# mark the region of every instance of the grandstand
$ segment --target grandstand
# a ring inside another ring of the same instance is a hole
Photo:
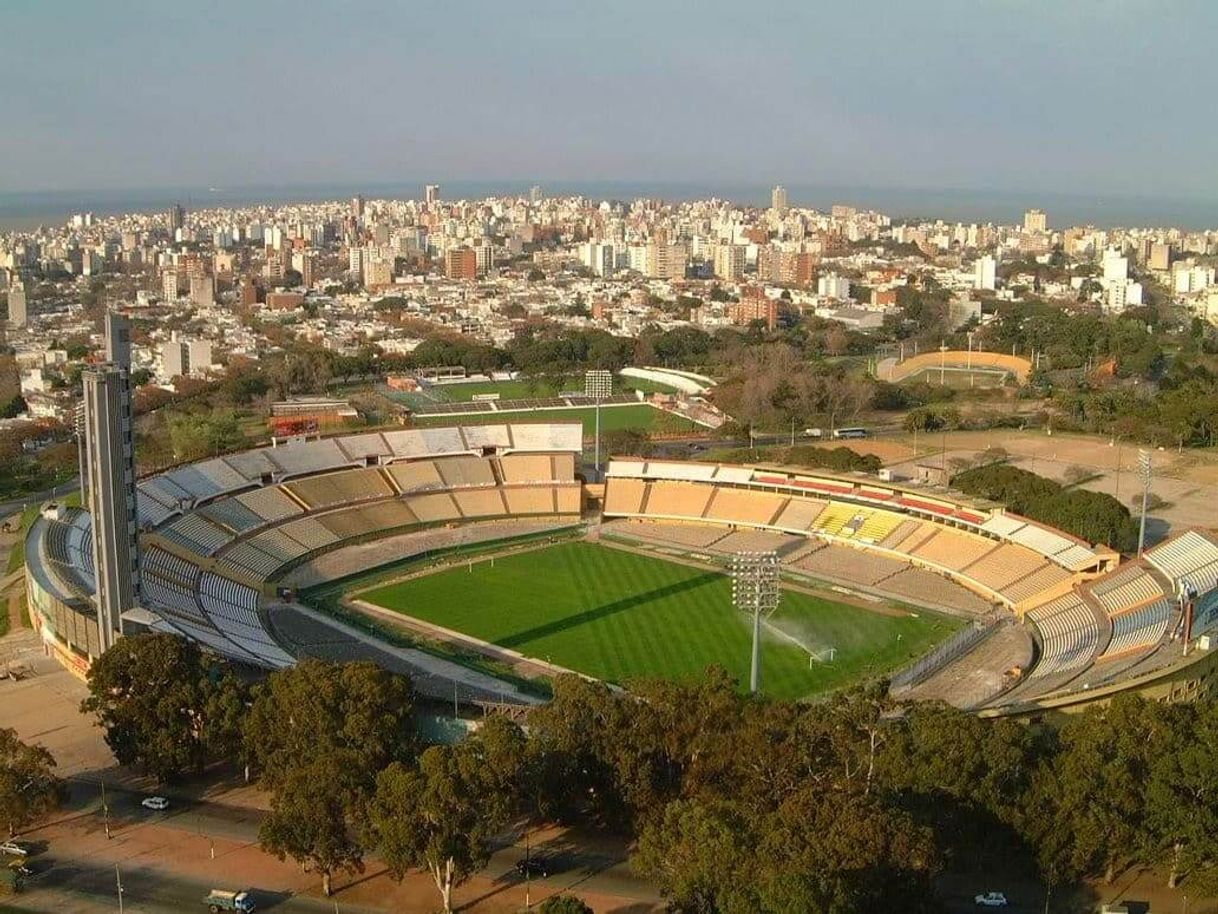
[[[1026,647],[1017,677],[978,706],[999,714],[1069,706],[1136,684],[1180,681],[1200,689],[1183,645],[1206,646],[1218,623],[1218,539],[1197,530],[1181,534],[1132,561],[1016,514],[947,491],[793,468],[619,458],[609,461],[602,498],[602,533],[705,559],[743,551],[776,550],[789,580],[817,581],[974,618],[1014,620]],[[513,529],[550,529],[579,519],[585,495],[576,473],[582,430],[578,424],[518,423],[373,432],[257,449],[170,470],[138,482],[143,609],[129,621],[182,635],[233,660],[267,669],[289,665],[304,642],[282,642],[267,613],[296,569],[308,569],[303,580],[316,581],[346,549],[377,556],[371,566],[395,559],[387,544],[484,542],[513,536]],[[92,596],[95,587],[90,516],[79,509],[54,508],[37,518],[26,540],[27,592],[45,642],[66,663],[82,671],[99,650]],[[1171,686],[1168,695],[1185,694],[1185,686]],[[950,663],[973,663],[967,652]]]
[[[582,507],[581,483],[575,478],[576,457],[582,446],[579,424],[516,424],[467,428],[439,428],[363,434],[263,448],[176,469],[139,481],[143,587],[142,600],[150,629],[181,634],[233,660],[273,669],[294,662],[266,625],[264,603],[277,595],[276,581],[295,566],[346,545],[436,525],[448,527],[516,519],[577,520]],[[64,608],[85,619],[91,612],[93,581],[89,514],[77,510],[42,519],[30,541],[38,549],[40,575],[31,576],[51,631],[62,636],[63,648],[86,661],[97,654],[96,622],[92,634],[77,633]]]
[[[1148,551],[1144,560],[1122,564],[1119,555],[994,506],[974,503],[954,493],[878,482],[870,478],[809,473],[785,467],[676,463],[660,460],[616,459],[609,463],[604,503],[605,530],[664,547],[714,553],[744,534],[773,536],[787,576],[802,575],[950,611],[978,615],[1005,608],[1023,622],[1036,647],[1033,659],[1007,692],[993,697],[991,707],[1024,708],[1031,702],[1085,701],[1084,693],[1140,677],[1153,677],[1179,659],[1168,647],[1191,625],[1186,638],[1218,626],[1218,543],[1194,530]],[[1195,609],[1187,615],[1180,608],[1185,597],[1193,597]],[[968,665],[968,655],[951,662]]]

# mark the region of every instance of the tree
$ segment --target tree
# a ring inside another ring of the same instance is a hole
[[[518,727],[491,717],[481,730],[455,746],[434,746],[423,752],[414,768],[396,762],[380,773],[369,809],[370,832],[382,859],[393,877],[400,880],[411,867],[422,867],[431,873],[446,912],[452,911],[452,891],[490,860],[490,839],[506,822],[519,802],[519,778],[524,759],[524,741]]]
[[[541,914],[594,914],[593,909],[578,897],[571,895],[555,895],[545,900],[538,909]]]
[[[1153,857],[1169,866],[1168,888],[1175,888],[1181,877],[1188,876],[1189,894],[1208,895],[1218,889],[1218,862],[1214,858],[1213,849],[1218,838],[1218,710],[1212,701],[1192,706],[1172,705],[1163,711],[1163,724],[1149,760],[1149,777],[1146,784],[1146,817]]]
[[[122,638],[91,665],[88,675],[89,697],[82,702],[82,711],[95,714],[105,733],[105,741],[120,763],[134,766],[163,782],[171,782],[200,771],[209,761],[230,756],[236,745],[244,710],[244,693],[241,684],[223,667],[215,667],[205,659],[196,643],[170,634],[145,634]]]
[[[376,773],[396,761],[405,762],[413,759],[417,746],[413,689],[409,679],[386,671],[368,661],[334,664],[307,658],[293,667],[272,673],[254,692],[254,699],[245,723],[245,748],[248,758],[260,771],[261,779],[273,790],[282,790],[292,772],[311,758],[347,751],[367,793],[371,792]]]
[[[332,875],[338,871],[363,872],[363,847],[358,839],[351,812],[353,805],[351,780],[359,761],[356,753],[334,751],[320,754],[311,761],[299,764],[286,775],[282,788],[273,797],[271,809],[260,826],[259,837],[262,848],[282,860],[290,856],[299,863],[320,873],[325,896],[330,896]]]
[[[56,763],[50,752],[41,746],[28,746],[19,739],[14,729],[0,729],[0,817],[6,823],[10,837],[22,826],[58,807],[63,797],[63,784],[53,773]]]

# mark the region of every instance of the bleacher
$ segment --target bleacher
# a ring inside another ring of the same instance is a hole
[[[233,534],[213,523],[205,517],[192,513],[183,515],[160,530],[160,535],[202,556],[209,556],[213,554],[233,539]]]
[[[979,605],[995,600],[1021,612],[1060,594],[1076,580],[1075,566],[1096,570],[1112,557],[1091,551],[1070,538],[1022,518],[956,503],[948,499],[859,480],[757,467],[735,467],[719,464],[624,458],[609,461],[603,512],[605,517],[669,518],[814,536],[831,542],[842,541],[877,550],[896,562],[913,563],[949,577],[980,594]]]
[[[1077,593],[1070,593],[1032,610],[1026,615],[1041,633],[1041,656],[1031,675],[1035,677],[1045,677],[1081,668],[1094,659],[1103,631],[1095,613]]]
[[[1172,603],[1166,599],[1161,599],[1112,617],[1113,632],[1111,641],[1099,659],[1108,660],[1125,656],[1154,647],[1161,642],[1167,631],[1172,615]]]
[[[547,482],[562,478],[557,475],[551,457],[547,455],[510,454],[499,458],[503,481],[509,484],[523,484]]]
[[[439,459],[435,461],[436,468],[446,488],[492,486],[496,483],[491,462],[478,457],[457,456]]]
[[[388,471],[399,491],[403,494],[413,492],[444,488],[445,482],[441,477],[433,460],[419,460],[410,462],[393,464],[388,467]]]
[[[782,530],[794,532],[805,532],[811,529],[819,516],[827,508],[828,502],[819,499],[799,497],[791,497],[774,522],[775,527]]]
[[[867,587],[874,587],[908,567],[904,561],[861,549],[830,543],[824,548],[817,550],[795,562],[794,567],[813,574]]]
[[[1091,595],[1109,615],[1114,615],[1165,597],[1163,588],[1154,576],[1138,565],[1134,565],[1098,581],[1090,585],[1088,589]]]
[[[372,501],[392,496],[394,492],[378,469],[368,468],[326,474],[304,478],[284,484],[283,488],[288,491],[311,510],[321,510],[329,507],[363,501]]]
[[[712,496],[716,491],[713,487],[684,482],[663,481],[651,484],[647,500],[647,514],[658,517],[671,517],[697,519],[702,517]]]
[[[1197,597],[1218,587],[1218,545],[1207,537],[1195,531],[1188,531],[1145,552],[1145,559],[1170,580],[1174,591],[1189,590]]]
[[[705,518],[727,523],[754,526],[769,526],[790,498],[761,491],[728,487],[713,488],[705,486],[698,486],[704,490],[710,488],[713,495],[705,512]]]
[[[304,513],[304,509],[274,485],[236,496],[235,501],[259,517],[266,524],[274,523]]]

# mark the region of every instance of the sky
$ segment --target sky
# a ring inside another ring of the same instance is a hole
[[[764,2],[585,0],[486,2],[474,0],[232,2],[0,0],[0,191],[470,180],[716,183],[971,189],[1218,198],[1218,121],[1213,116],[1213,41],[1218,32],[1218,4],[1208,0],[879,0]]]

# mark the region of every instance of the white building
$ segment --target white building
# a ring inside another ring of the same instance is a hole
[[[817,290],[818,296],[839,299],[846,299],[850,297],[850,283],[848,279],[832,272],[818,277]]]
[[[1128,277],[1128,259],[1109,247],[1105,252],[1102,262],[1102,277],[1105,283],[1125,281]]]
[[[996,289],[996,259],[990,255],[984,255],[976,261],[974,272],[974,289],[992,291]]]

